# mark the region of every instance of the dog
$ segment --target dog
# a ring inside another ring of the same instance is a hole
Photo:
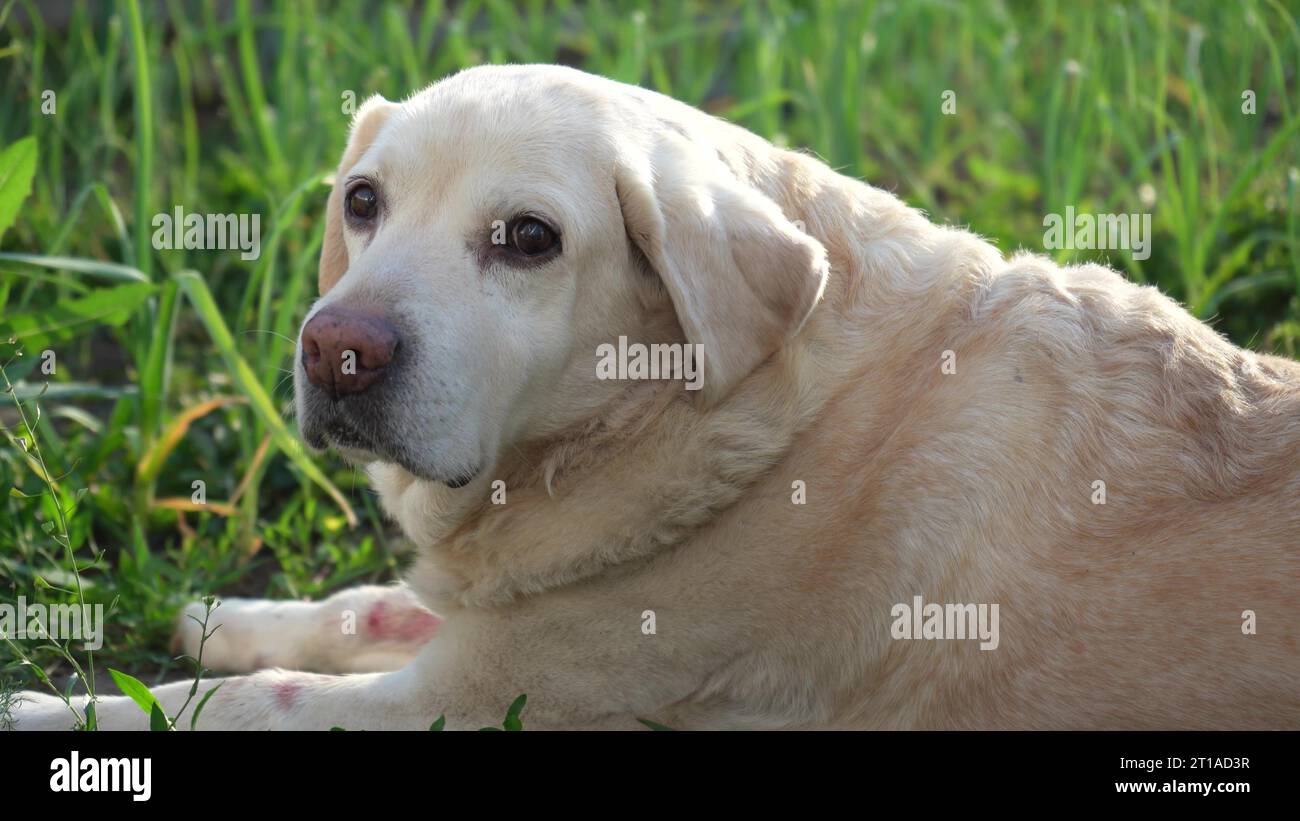
[[[1006,257],[972,232],[937,225],[893,196],[660,94],[557,66],[506,66],[466,69],[397,104],[374,96],[358,110],[327,206],[317,300],[301,328],[295,370],[297,416],[306,443],[366,466],[373,486],[417,553],[400,586],[356,588],[317,603],[228,600],[214,612],[204,663],[233,673],[205,707],[199,729],[425,729],[441,715],[450,729],[497,724],[514,697],[526,693],[528,728],[641,729],[638,718],[675,728],[1059,729],[1300,728],[1300,364],[1235,347],[1166,297],[1096,264],[1062,266],[1027,252]],[[609,378],[596,359],[613,347],[685,352],[661,378]],[[67,728],[72,714],[57,698],[32,693],[15,711],[20,728]],[[100,728],[146,728],[149,718],[127,698],[98,700]],[[179,647],[198,654],[197,604],[178,622]],[[169,716],[186,701],[189,682],[155,688]],[[695,386],[682,375],[682,362],[698,366]]]

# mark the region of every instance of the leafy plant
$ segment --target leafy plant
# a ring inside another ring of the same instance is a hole
[[[520,717],[527,701],[527,694],[521,694],[509,706],[501,727],[490,726],[481,728],[481,731],[520,731],[524,728]],[[440,717],[439,721],[444,720]]]
[[[34,415],[29,418],[23,403],[16,395],[4,364],[0,364],[0,376],[5,394],[11,399],[20,423],[17,435],[8,427],[2,429],[6,439],[24,454],[26,465],[43,481],[44,491],[38,494],[26,494],[14,485],[9,491],[10,497],[39,498],[55,515],[42,526],[42,531],[64,550],[65,558],[72,569],[71,577],[75,586],[75,603],[84,615],[87,602],[68,524],[68,517],[77,502],[65,503],[63,492],[48,466],[37,431],[37,424],[40,420],[40,406],[33,401]],[[95,729],[95,677],[94,650],[87,649],[87,663],[84,672],[71,648],[71,638],[65,637],[61,643],[52,639],[47,646],[65,660],[77,673],[63,690],[57,688],[42,667],[34,663],[13,637],[3,636],[3,640],[26,667],[61,699],[73,714],[76,728]],[[71,703],[71,689],[77,680],[83,681],[90,696],[83,716]],[[54,586],[37,577],[41,587],[55,591]],[[13,702],[6,698],[6,715]],[[80,500],[84,494],[78,491],[76,501]],[[74,592],[64,590],[65,595]]]
[[[109,673],[123,694],[132,699],[150,718],[150,730],[155,731],[173,731],[196,694],[206,671],[202,664],[203,650],[207,642],[218,629],[220,624],[208,631],[208,622],[213,611],[220,605],[212,596],[204,598],[205,610],[203,619],[188,616],[200,626],[200,639],[197,657],[181,656],[192,664],[194,679],[186,699],[174,717],[168,717],[162,705],[146,685],[128,674],[110,668]],[[204,707],[225,682],[220,682],[207,690],[196,706],[189,725],[190,730],[196,729],[198,720]]]
[[[36,166],[37,148],[35,138],[30,136],[16,142],[0,151],[0,240],[16,218],[20,205],[29,195]]]

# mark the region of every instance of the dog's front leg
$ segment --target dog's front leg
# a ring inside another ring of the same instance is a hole
[[[629,606],[629,594],[616,583],[607,589],[584,588],[525,599],[495,610],[451,610],[435,635],[408,665],[397,671],[334,676],[274,669],[225,680],[201,712],[198,729],[277,729],[326,730],[337,726],[349,730],[426,729],[442,715],[449,730],[500,726],[510,704],[521,694],[529,698],[522,718],[525,729],[570,728],[639,728],[636,717],[657,718],[663,705],[676,704],[696,690],[720,649],[737,647],[739,639],[725,624],[708,631],[649,637],[640,631],[642,605]],[[75,720],[65,704],[51,696],[39,696],[14,710],[19,729],[69,729]],[[147,729],[149,717],[127,698],[114,697],[97,702],[98,723],[104,729]],[[169,718],[175,716],[188,696],[190,681],[153,688]],[[659,606],[660,617],[694,625],[703,621],[665,602]],[[189,712],[178,721],[178,728],[189,728]],[[201,683],[200,696],[215,684],[215,680]]]
[[[176,725],[178,729],[190,729],[193,712],[203,695],[214,686],[221,686],[205,705],[194,728],[208,730],[328,730],[336,726],[346,729],[427,729],[437,715],[429,715],[432,703],[416,684],[416,671],[410,667],[391,673],[359,674],[333,676],[282,670],[266,670],[253,675],[203,681]],[[77,718],[62,700],[48,694],[22,693],[13,714],[16,730],[71,730]],[[95,706],[98,728],[106,730],[149,730],[150,717],[132,700],[124,696],[100,697]],[[167,716],[175,719],[187,699],[193,682],[178,682],[151,688]],[[74,697],[73,706],[84,716],[87,697]]]
[[[262,600],[233,598],[224,600],[207,617],[208,640],[203,645],[203,665],[221,672],[246,673],[275,667],[326,673],[380,672],[399,669],[411,661],[435,634],[440,620],[420,603],[406,585],[370,586],[347,589],[319,602]],[[206,606],[200,601],[187,606],[178,617],[173,650],[198,657]]]

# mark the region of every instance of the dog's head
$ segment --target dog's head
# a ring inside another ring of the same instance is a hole
[[[729,146],[716,144],[729,128],[662,96],[559,67],[517,66],[473,69],[443,80],[400,104],[373,97],[358,110],[327,207],[318,299],[300,332],[295,378],[300,429],[310,446],[336,448],[350,461],[394,464],[416,477],[458,487],[487,472],[504,448],[560,431],[590,416],[626,385],[599,378],[597,351],[624,336],[632,343],[687,342],[702,351],[703,403],[716,402],[797,331],[819,297],[827,274],[824,249],[724,162]]]

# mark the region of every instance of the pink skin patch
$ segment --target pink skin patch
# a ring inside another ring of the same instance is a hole
[[[298,694],[301,689],[301,685],[293,680],[285,680],[274,683],[271,688],[273,698],[277,706],[283,711],[290,711],[295,705]]]
[[[392,640],[409,643],[428,641],[435,635],[441,619],[429,611],[421,608],[405,608],[393,609],[386,602],[380,601],[375,604],[367,614],[366,625],[368,633],[377,640]]]

